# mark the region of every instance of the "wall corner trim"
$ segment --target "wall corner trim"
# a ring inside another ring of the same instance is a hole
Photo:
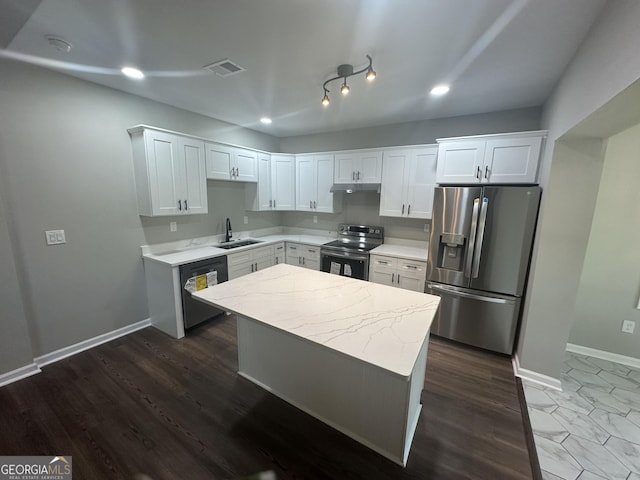
[[[83,341],[63,348],[47,354],[34,358],[34,360],[38,367],[42,367],[97,346],[115,339],[145,328],[152,324],[149,318],[92,338]]]
[[[567,351],[583,355],[597,358],[621,364],[635,368],[640,368],[640,359],[613,353],[592,348],[569,343],[565,346]]]
[[[9,384],[36,374],[41,372],[39,366],[34,362],[24,366],[6,373],[0,375],[0,387]]]
[[[519,358],[516,353],[512,358],[512,363],[515,376],[519,377],[524,380],[531,382],[550,388],[560,391],[562,391],[561,382],[559,379],[545,375],[529,370],[525,369],[520,366]]]

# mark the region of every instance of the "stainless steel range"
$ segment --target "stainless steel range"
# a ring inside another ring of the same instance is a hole
[[[345,224],[340,224],[338,230],[338,240],[322,245],[321,250],[321,271],[364,280],[368,280],[369,266],[369,251],[384,243],[384,228],[377,226],[369,226]]]

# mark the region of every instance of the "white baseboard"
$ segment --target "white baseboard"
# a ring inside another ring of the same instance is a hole
[[[566,346],[566,350],[574,353],[597,358],[629,366],[636,368],[640,368],[640,359],[613,353],[578,345],[568,343]]]
[[[512,358],[513,369],[516,376],[528,381],[550,388],[560,391],[562,391],[561,382],[559,379],[545,375],[529,370],[525,369],[520,366],[519,358],[516,353]]]
[[[94,347],[136,331],[147,327],[151,325],[150,319],[146,319],[127,326],[83,341],[41,356],[33,358],[38,367],[42,367],[63,359]]]
[[[14,382],[30,376],[42,372],[35,362],[30,364],[11,371],[0,375],[0,387]]]

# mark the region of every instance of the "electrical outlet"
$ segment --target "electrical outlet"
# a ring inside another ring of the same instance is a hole
[[[66,243],[66,239],[64,230],[51,230],[49,231],[45,231],[45,236],[47,245],[53,245],[62,244]]]
[[[244,217],[243,221],[246,226],[249,223],[248,218],[248,216],[244,216]]]
[[[313,223],[316,224],[317,224],[318,220],[318,217],[314,215],[313,218]]]
[[[635,321],[628,320],[624,320],[622,326],[621,331],[625,333],[628,333],[633,334],[635,329]]]
[[[173,232],[177,232],[177,223],[175,222],[170,222],[170,231]]]

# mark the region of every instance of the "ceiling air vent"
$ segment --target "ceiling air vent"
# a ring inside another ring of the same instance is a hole
[[[245,69],[229,59],[225,59],[203,67],[205,69],[211,71],[217,75],[221,77],[226,77],[245,71]]]

